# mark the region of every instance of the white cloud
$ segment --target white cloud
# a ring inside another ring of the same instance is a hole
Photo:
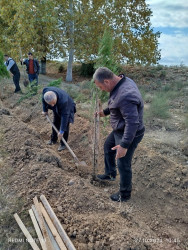
[[[168,0],[163,1],[155,0],[146,0],[146,2],[150,7],[153,13],[153,15],[151,18],[152,26],[157,27],[172,27],[183,28],[188,26],[188,1],[186,0],[172,0],[174,1]]]
[[[188,65],[188,52],[187,48],[188,40],[188,36],[184,36],[183,34],[177,34],[176,36],[164,34],[161,34],[161,36],[159,40],[159,47],[162,51],[161,52],[161,61],[158,63],[169,65],[180,65],[182,62],[184,65]]]
[[[151,26],[155,28],[159,31],[162,31],[161,36],[159,40],[159,49],[161,49],[161,59],[158,63],[169,65],[179,65],[182,63],[188,66],[188,30],[188,1],[186,0],[146,0],[146,2],[149,6],[153,13],[153,15],[151,18]]]

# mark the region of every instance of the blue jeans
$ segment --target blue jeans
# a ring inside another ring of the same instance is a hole
[[[125,156],[117,160],[117,164],[120,176],[120,192],[122,196],[128,196],[131,194],[132,188],[132,173],[131,164],[134,152],[138,145],[141,141],[144,135],[144,133],[140,135],[136,137],[135,137],[133,141],[129,147]],[[104,152],[105,170],[105,174],[107,175],[111,175],[112,177],[116,177],[117,172],[116,171],[116,163],[115,161],[116,151],[110,149],[113,147],[120,144],[121,142],[124,131],[112,131],[110,135],[107,138],[104,145]]]
[[[38,85],[38,74],[28,74],[29,81],[30,83],[34,81],[35,80],[36,81],[36,85]]]

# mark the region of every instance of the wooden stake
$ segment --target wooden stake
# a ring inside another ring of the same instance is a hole
[[[48,214],[57,230],[59,234],[66,246],[68,250],[76,250],[73,244],[70,240],[68,236],[62,226],[54,212],[47,200],[45,196],[43,195],[41,195],[40,198]]]
[[[29,212],[30,216],[34,226],[36,232],[40,242],[41,246],[43,250],[47,250],[46,245],[44,241],[44,238],[43,237],[40,229],[35,216],[32,209],[30,209]]]
[[[44,218],[43,218],[39,203],[37,197],[34,197],[33,202],[34,200],[34,204],[38,214],[40,227],[43,234],[44,240],[45,238],[45,243],[47,250],[49,250],[53,249],[53,247],[50,240],[49,236],[45,227],[45,225]]]
[[[48,226],[52,233],[52,234],[57,242],[61,250],[67,250],[67,249],[61,238],[54,225],[48,214],[45,209],[43,205],[42,204],[41,202],[40,204],[42,213]]]
[[[17,213],[14,214],[15,219],[17,222],[20,228],[24,234],[28,241],[28,242],[31,246],[33,250],[40,250],[39,248],[32,237],[27,229],[21,220]]]
[[[96,94],[95,108],[95,112],[97,112],[97,115],[95,116],[94,123],[94,132],[93,149],[93,177],[95,180],[96,176],[96,175],[98,167],[99,150],[99,142],[100,130],[99,132],[100,122],[99,124],[100,118],[99,114],[100,110],[100,102],[98,98],[98,95]]]

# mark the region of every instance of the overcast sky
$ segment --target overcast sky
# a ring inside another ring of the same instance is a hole
[[[154,31],[158,31],[162,32],[161,36],[159,40],[159,47],[161,50],[161,59],[159,62],[160,64],[169,65],[178,65],[182,64],[188,66],[188,0],[146,0],[146,3],[149,4],[151,11],[152,9],[153,15],[151,18],[152,27],[154,28]]]

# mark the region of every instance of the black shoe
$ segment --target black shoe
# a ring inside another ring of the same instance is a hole
[[[111,195],[110,198],[114,201],[120,202],[124,202],[128,201],[131,197],[131,195],[126,196],[122,196],[119,191],[116,193]]]
[[[114,181],[115,179],[116,178],[110,175],[102,174],[104,175],[97,175],[97,178],[103,181],[107,181],[105,180],[110,181]]]
[[[23,94],[20,88],[19,90],[15,90],[14,93],[19,94]]]
[[[52,145],[56,144],[56,141],[49,140],[47,143],[47,145]]]
[[[64,145],[60,145],[58,149],[58,151],[61,151],[66,149],[66,146]]]

